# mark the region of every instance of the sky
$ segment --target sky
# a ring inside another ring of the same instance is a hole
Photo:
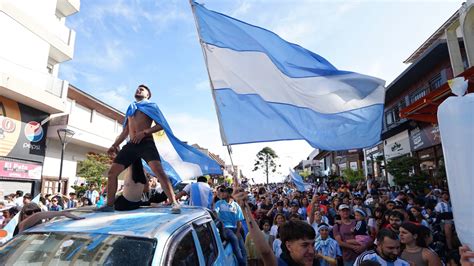
[[[59,78],[67,80],[73,85],[123,112],[132,101],[134,91],[139,84],[146,84],[152,91],[152,98],[159,106],[177,137],[191,144],[196,143],[219,155],[230,165],[229,156],[220,139],[219,128],[206,69],[189,0],[81,0],[81,11],[67,18],[66,25],[76,31],[74,59],[60,65]],[[387,85],[409,66],[402,62],[407,58],[462,5],[462,1],[373,0],[369,1],[341,0],[199,0],[207,8],[273,31],[289,42],[298,44],[322,56],[338,68],[373,76],[386,80]],[[281,166],[277,174],[270,177],[270,181],[278,181],[288,174],[289,167],[293,167],[308,156],[313,149],[304,141],[282,141],[232,146],[233,163],[240,166],[245,176],[252,178],[257,182],[264,182],[265,178],[261,172],[252,172],[257,152],[267,146],[275,150],[279,157],[278,162]]]

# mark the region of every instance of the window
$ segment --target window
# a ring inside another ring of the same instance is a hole
[[[68,265],[72,264],[77,265],[151,265],[156,244],[155,240],[151,239],[113,235],[102,234],[68,233],[51,233],[22,234],[16,237],[0,248],[0,264],[3,265]]]
[[[174,253],[174,256],[172,260],[172,265],[174,266],[195,265],[199,265],[199,261],[195,244],[192,234],[192,231],[189,231],[180,241]]]
[[[214,235],[212,229],[211,225],[208,223],[206,223],[195,227],[196,232],[199,240],[205,261],[205,265],[212,265],[214,262],[218,254],[218,250]]]
[[[57,179],[58,178],[54,179],[54,177],[44,177],[44,179],[42,187],[42,194],[54,194],[58,192],[58,185],[59,183]],[[62,179],[61,182],[61,188],[62,194],[66,194],[68,186],[67,187],[68,184],[67,179]]]
[[[54,181],[44,180],[43,183],[43,189],[42,193],[45,194],[54,194],[56,185]]]
[[[386,111],[385,115],[386,125],[388,126],[399,121],[400,121],[399,112],[399,107],[397,104],[396,106]]]
[[[431,78],[429,82],[429,87],[431,91],[436,89],[440,87],[441,87],[442,83],[441,73],[438,73],[438,74]]]

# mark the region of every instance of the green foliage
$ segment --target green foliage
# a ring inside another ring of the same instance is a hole
[[[73,188],[75,192],[78,197],[85,194],[85,193],[87,189],[87,187],[85,186],[74,185],[70,187]]]
[[[410,183],[410,174],[413,170],[416,165],[417,161],[415,158],[408,156],[403,156],[405,157],[401,157],[390,160],[387,163],[387,170],[393,177],[394,175],[394,180],[397,185],[403,186],[409,183]]]
[[[92,183],[96,185],[97,188],[102,188],[101,187],[106,185],[107,181],[106,174],[110,166],[111,162],[110,158],[105,154],[88,154],[86,159],[78,163],[78,168],[77,175],[86,179],[87,183],[90,184]],[[76,189],[77,186],[72,188]]]
[[[384,156],[382,155],[380,155],[376,157],[375,160],[376,162],[381,163],[383,160],[384,162]]]
[[[277,167],[279,167],[282,165],[277,165],[276,160],[278,157],[274,150],[269,147],[266,147],[259,151],[256,156],[258,158],[255,160],[254,167],[253,171],[262,170],[266,176],[267,182],[268,185],[269,175],[270,173],[274,173],[277,171]]]
[[[421,175],[411,174],[418,163],[417,159],[409,156],[405,156],[391,160],[387,162],[387,170],[394,178],[395,183],[400,186],[408,185],[412,188],[415,189],[424,188],[424,183],[428,180]]]
[[[342,174],[349,182],[354,183],[365,179],[362,169],[354,170],[350,168],[347,168],[343,170],[343,174]]]
[[[305,170],[298,173],[301,177],[302,175],[303,180],[304,180],[306,181],[308,177],[309,176],[311,175],[311,171],[307,170]]]

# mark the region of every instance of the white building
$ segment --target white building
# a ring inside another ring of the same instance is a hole
[[[58,135],[57,130],[65,128],[74,131],[74,135],[70,142],[66,145],[63,162],[62,179],[61,191],[64,193],[71,191],[71,186],[85,182],[76,176],[77,168],[77,163],[85,159],[88,153],[106,153],[107,149],[112,145],[116,138],[121,133],[123,121],[125,117],[123,113],[80,90],[70,85],[68,90],[67,109],[67,115],[57,117],[51,120],[48,128],[46,157],[44,161],[42,191],[43,193],[48,194],[57,192],[58,177],[60,170],[61,143]]]
[[[18,190],[35,193],[39,192],[46,146],[46,124],[42,124],[50,115],[65,112],[67,108],[67,94],[68,82],[57,78],[59,64],[73,58],[75,39],[75,32],[65,26],[66,17],[79,11],[80,0],[0,0],[0,33],[3,37],[0,43],[0,189],[0,195]]]

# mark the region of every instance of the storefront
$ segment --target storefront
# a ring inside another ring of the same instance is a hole
[[[31,193],[35,194],[39,193],[43,163],[45,155],[46,144],[46,134],[47,126],[40,123],[50,115],[7,98],[0,96],[0,196],[15,192],[20,189],[25,193]]]
[[[443,154],[441,144],[441,140],[438,125],[436,124],[432,124],[419,122],[417,127],[411,130],[410,131],[410,141],[414,157],[418,159],[420,163],[419,167],[423,173],[428,174],[432,177],[437,175],[439,168],[443,163]]]
[[[393,136],[385,140],[384,141],[384,156],[386,161],[412,153],[411,152],[410,143],[408,130],[406,130]]]
[[[385,163],[396,158],[404,156],[411,155],[411,151],[409,135],[408,130],[405,130],[383,141],[384,143],[384,153]],[[387,176],[388,182],[392,185],[394,185],[393,176],[387,171]]]
[[[356,149],[358,150],[337,151],[336,153],[335,160],[334,160],[338,171],[334,171],[339,175],[342,175],[345,169],[350,169],[354,171],[356,171],[360,169],[362,169],[362,165],[363,157],[361,151],[361,150]]]
[[[383,143],[379,143],[379,144],[373,147],[365,149],[365,158],[367,162],[367,174],[371,174],[372,176],[376,178],[380,178],[385,177],[385,170],[384,168],[385,166],[383,158],[384,158],[384,147]]]

